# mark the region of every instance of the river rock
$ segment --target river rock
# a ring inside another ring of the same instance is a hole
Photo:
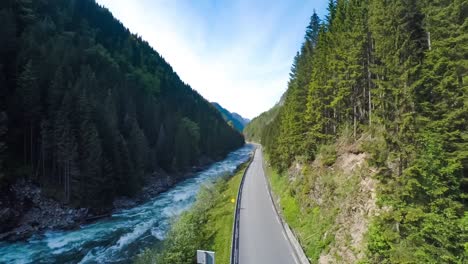
[[[18,215],[18,213],[12,209],[10,208],[3,208],[1,209],[0,210],[0,232],[3,232],[14,227],[15,226],[15,222]]]

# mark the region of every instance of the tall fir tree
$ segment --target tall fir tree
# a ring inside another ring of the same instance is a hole
[[[34,171],[34,160],[35,132],[36,134],[35,128],[40,109],[39,102],[40,95],[33,68],[32,61],[28,61],[18,79],[18,95],[19,99],[22,104],[23,122],[23,146],[24,164],[29,166],[30,170],[30,175],[32,178]]]
[[[7,134],[8,128],[8,120],[7,116],[5,112],[0,112],[0,182],[6,176],[5,171],[5,164],[7,145],[5,141],[6,141],[5,135]]]

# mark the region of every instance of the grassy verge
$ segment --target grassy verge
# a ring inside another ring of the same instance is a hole
[[[288,224],[296,234],[300,243],[303,248],[306,255],[313,263],[317,262],[321,255],[328,254],[331,247],[335,243],[337,229],[344,229],[336,223],[339,216],[343,213],[358,195],[359,178],[358,173],[346,174],[339,170],[323,169],[314,167],[309,164],[302,164],[301,171],[280,173],[269,166],[265,166],[267,175],[274,195],[279,202],[281,213]],[[337,254],[335,252],[331,252],[332,256]]]
[[[279,173],[270,167],[266,168],[273,193],[279,200],[281,213],[288,224],[295,232],[307,257],[316,262],[321,253],[333,240],[333,236],[324,236],[325,232],[330,229],[335,219],[335,214],[332,209],[328,210],[319,206],[315,206],[305,205],[310,201],[302,199],[301,195],[293,185],[292,187],[288,176]]]
[[[240,182],[248,163],[246,163],[231,177],[223,177],[211,185],[206,186],[201,190],[193,207],[178,218],[169,232],[161,248],[148,249],[137,258],[135,263],[195,263],[196,249],[215,251],[216,263],[229,263],[233,220],[233,215],[235,208],[235,203],[232,203],[231,199],[236,198]]]

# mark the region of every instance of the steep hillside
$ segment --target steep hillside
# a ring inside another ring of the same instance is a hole
[[[281,107],[280,104],[276,104],[274,107],[267,111],[252,119],[250,123],[246,125],[243,132],[247,140],[250,141],[261,143],[261,139],[266,127],[272,123],[276,117],[279,112]]]
[[[251,120],[247,125],[244,130],[244,135],[248,141],[254,141],[252,142],[262,143],[261,139],[268,139],[272,137],[263,133],[268,133],[275,129],[271,129],[276,125],[276,118],[282,107],[284,105],[285,99],[287,95],[287,90],[281,97],[279,101],[270,109],[262,113],[258,116]],[[264,145],[267,142],[263,142]]]
[[[213,106],[221,113],[224,119],[229,124],[230,124],[236,129],[240,132],[242,132],[244,128],[249,122],[249,120],[244,118],[238,114],[233,112],[230,112],[217,103],[216,102],[212,102]]]
[[[300,239],[311,260],[323,263],[355,263],[361,261],[372,263],[464,263],[468,257],[467,245],[468,215],[466,211],[468,188],[468,96],[466,50],[468,23],[466,1],[435,1],[331,0],[325,22],[313,13],[303,44],[294,61],[285,101],[274,120],[261,127],[261,141],[267,152],[273,170],[279,173],[271,179],[280,182],[285,191],[279,190],[286,216],[299,234],[309,234]],[[365,162],[358,174],[343,173],[352,163],[343,162],[347,155],[363,155]],[[364,205],[374,203],[378,207],[371,214],[365,213],[365,218],[359,218]],[[341,140],[351,146],[358,145],[347,154],[338,151]],[[353,218],[362,223],[357,233],[352,230]],[[366,182],[372,186],[372,194],[367,191]],[[346,197],[348,192],[352,203]]]
[[[366,235],[369,229],[369,223],[380,211],[377,206],[377,188],[379,181],[375,179],[376,169],[369,165],[369,155],[362,151],[362,146],[369,140],[365,136],[354,142],[348,142],[344,136],[334,144],[321,147],[316,159],[312,162],[298,160],[293,163],[286,173],[279,173],[274,167],[266,166],[268,175],[283,216],[295,233],[311,263],[355,263],[366,258]]]
[[[0,185],[6,193],[10,185],[20,179],[32,181],[57,200],[79,207],[91,207],[98,211],[109,209],[115,196],[132,195],[138,192],[150,175],[157,178],[163,170],[171,175],[179,175],[195,166],[224,157],[229,152],[244,144],[243,136],[226,124],[221,115],[208,102],[189,86],[183,83],[167,62],[143,40],[139,36],[132,34],[107,10],[97,5],[93,0],[48,1],[6,0],[0,2],[0,16],[2,41],[0,47]],[[156,179],[164,185],[179,180],[175,177]],[[2,205],[15,204],[14,198],[10,197]]]

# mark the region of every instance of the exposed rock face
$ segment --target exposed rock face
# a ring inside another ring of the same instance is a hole
[[[45,196],[39,187],[28,181],[20,180],[2,194],[0,205],[0,232],[6,232],[0,235],[0,239],[17,240],[25,239],[37,232],[49,229],[67,229],[76,227],[88,218],[88,209],[82,208],[72,208]]]
[[[366,155],[365,153],[356,154],[347,152],[340,155],[335,164],[336,169],[346,178],[357,177],[357,185],[349,195],[347,199],[342,202],[335,220],[334,227],[334,241],[327,252],[323,252],[317,262],[321,264],[338,263],[356,263],[364,257],[365,249],[365,243],[364,239],[369,227],[369,221],[377,212],[376,197],[377,180],[372,177],[373,173],[372,169],[365,165]]]
[[[306,230],[301,227],[310,224],[307,220],[299,220],[299,224],[295,226],[296,230],[302,245],[313,252],[314,261],[321,264],[342,263],[357,263],[364,258],[367,246],[365,237],[371,221],[382,209],[377,206],[377,190],[379,183],[374,176],[377,170],[368,164],[369,155],[361,150],[358,142],[338,142],[334,145],[326,149],[311,163],[299,157],[289,168],[287,173],[290,186],[289,192],[293,193],[300,208],[304,212],[316,210],[320,216],[315,219],[312,213],[304,214],[305,218],[310,217],[318,221],[316,230],[311,227],[314,232],[310,233],[311,228]],[[309,240],[312,236],[319,237],[320,242]]]

